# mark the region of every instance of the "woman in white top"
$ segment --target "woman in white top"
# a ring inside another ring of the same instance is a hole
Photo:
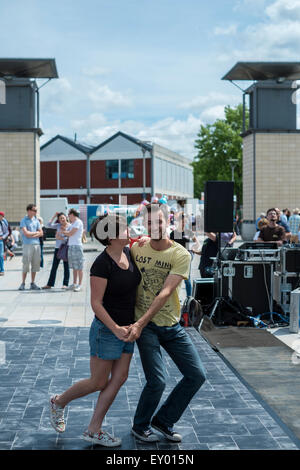
[[[68,215],[71,225],[68,230],[61,231],[62,234],[68,238],[68,256],[69,266],[73,271],[73,284],[69,288],[76,292],[80,291],[82,287],[83,269],[83,265],[84,257],[83,259],[82,237],[84,228],[82,222],[79,218],[79,213],[74,209],[70,209]]]

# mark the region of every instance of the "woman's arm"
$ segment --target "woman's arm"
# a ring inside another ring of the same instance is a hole
[[[104,295],[107,285],[107,279],[95,276],[90,276],[91,300],[91,305],[94,312],[97,318],[107,326],[119,339],[124,340],[128,335],[128,327],[121,327],[111,318],[109,314],[103,306],[103,299]]]

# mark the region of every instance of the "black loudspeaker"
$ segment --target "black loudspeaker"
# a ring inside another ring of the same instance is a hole
[[[273,295],[273,264],[268,262],[262,263],[255,262],[237,261],[228,262],[224,261],[221,266],[221,271],[222,275],[221,282],[221,296],[225,297],[227,296],[237,301],[245,307],[249,308],[254,316],[268,312],[272,309]]]
[[[193,282],[193,289],[192,294],[193,298],[201,302],[202,307],[204,307],[211,304],[213,301],[216,295],[216,288],[214,278],[201,278],[199,279],[195,279]]]
[[[205,184],[204,213],[204,231],[217,233],[220,232],[233,232],[233,211],[234,183],[226,181],[207,181]]]

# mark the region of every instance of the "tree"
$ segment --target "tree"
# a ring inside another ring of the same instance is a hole
[[[234,191],[237,197],[237,207],[242,203],[242,138],[240,135],[243,129],[243,106],[240,104],[234,108],[227,106],[225,108],[225,118],[216,120],[214,124],[201,125],[198,137],[195,142],[195,147],[199,151],[192,164],[194,171],[194,193],[196,198],[200,198],[205,186],[205,182],[209,180],[216,180],[231,181],[232,177],[232,172],[229,159],[238,159],[234,169]],[[246,110],[246,129],[248,118],[248,110]]]

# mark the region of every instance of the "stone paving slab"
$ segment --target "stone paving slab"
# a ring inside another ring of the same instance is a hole
[[[32,328],[0,328],[0,341],[5,342],[6,360],[0,367],[0,450],[35,449],[51,450],[56,449],[99,449],[99,446],[92,446],[79,438],[89,421],[97,399],[98,392],[74,401],[66,408],[67,429],[63,435],[58,434],[51,428],[48,412],[48,398],[51,393],[60,393],[75,382],[89,376],[89,350],[88,339],[89,327],[38,327]],[[188,328],[187,331],[196,346],[207,372],[207,381],[193,399],[175,428],[184,436],[180,444],[169,443],[163,436],[158,443],[149,444],[140,442],[133,437],[130,432],[137,403],[145,381],[137,346],[131,364],[129,376],[108,413],[103,424],[108,431],[122,438],[122,447],[118,450],[264,450],[298,450],[296,443],[279,421],[264,408],[264,404],[257,399],[195,329]],[[163,400],[182,376],[163,350],[168,379]]]

